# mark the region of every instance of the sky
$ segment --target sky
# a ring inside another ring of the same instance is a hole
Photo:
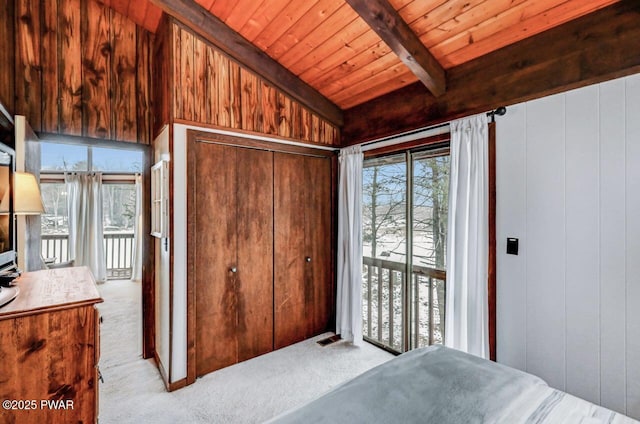
[[[73,169],[73,164],[87,160],[87,146],[41,142],[41,169],[46,170],[64,169],[62,164],[67,163],[67,169]],[[142,152],[130,150],[114,149],[93,147],[93,157],[94,169],[99,166],[99,170],[107,170],[116,172],[131,171],[141,171],[142,163]]]

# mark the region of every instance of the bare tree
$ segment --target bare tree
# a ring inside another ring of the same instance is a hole
[[[418,240],[414,242],[422,242],[421,251],[428,252],[424,258],[427,264],[438,269],[444,269],[445,267],[448,202],[449,178],[449,156],[438,156],[417,160],[414,168],[415,172],[414,179],[414,211],[413,224],[414,232],[421,235],[424,240]]]
[[[390,164],[375,165],[364,168],[363,185],[363,218],[364,222],[363,235],[363,242],[371,245],[371,257],[378,257],[378,245],[381,239],[396,240],[396,246],[390,250],[394,251],[404,243],[405,231],[406,177],[403,163],[394,163]]]

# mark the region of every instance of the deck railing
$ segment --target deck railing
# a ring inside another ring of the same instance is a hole
[[[108,279],[127,279],[131,278],[134,242],[134,234],[129,232],[120,232],[116,233],[104,233],[104,248]],[[68,234],[42,234],[41,250],[43,258],[55,258],[55,263],[65,262],[69,260],[68,255]]]
[[[444,324],[446,272],[432,268],[417,265],[413,265],[410,281],[407,283],[406,278],[407,264],[377,258],[363,257],[363,331],[365,339],[400,353],[407,348],[415,348],[444,342]],[[408,336],[410,343],[404,343]]]

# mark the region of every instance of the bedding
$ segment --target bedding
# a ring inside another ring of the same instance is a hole
[[[343,384],[308,404],[273,419],[269,423],[439,423],[507,423],[511,424],[564,423],[596,423],[629,424],[639,422],[560,391],[550,388],[541,378],[443,346],[431,346],[408,352]]]

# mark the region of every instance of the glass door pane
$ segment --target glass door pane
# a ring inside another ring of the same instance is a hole
[[[363,333],[369,340],[397,351],[404,351],[404,298],[406,282],[407,242],[407,221],[406,217],[407,193],[407,174],[406,155],[398,155],[365,161],[363,172]]]
[[[45,260],[54,263],[65,262],[69,260],[68,255],[68,236],[69,232],[68,223],[68,209],[66,188],[64,182],[58,182],[54,183],[46,182],[42,182],[40,186],[42,198],[45,208],[45,212],[41,217],[41,254]]]
[[[412,324],[412,348],[421,347],[436,343],[441,344],[444,340],[445,287],[446,275],[446,247],[449,177],[449,153],[447,148],[414,154],[412,160],[413,175],[412,182],[412,270],[411,282]]]
[[[104,250],[108,279],[127,279],[131,277],[134,246],[134,233],[136,214],[136,185],[129,183],[106,183],[102,185],[103,195],[103,214]]]

